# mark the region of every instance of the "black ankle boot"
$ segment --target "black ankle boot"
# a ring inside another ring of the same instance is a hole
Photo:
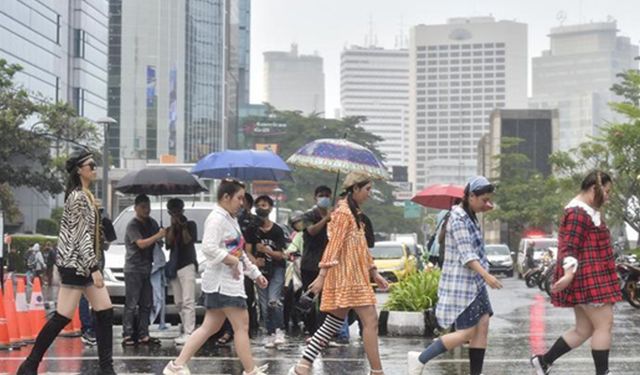
[[[113,317],[113,308],[100,311],[93,311],[96,324],[95,328],[99,361],[100,371],[100,375],[114,375],[116,374],[113,368],[113,361],[112,357],[113,345],[113,333],[112,329]]]
[[[39,362],[35,362],[27,358],[20,366],[17,371],[16,375],[37,375],[38,368],[39,364]]]
[[[24,362],[22,363],[17,372],[17,375],[37,375],[37,369],[45,353],[60,332],[71,320],[56,311],[50,320],[49,319],[38,335],[31,352]]]

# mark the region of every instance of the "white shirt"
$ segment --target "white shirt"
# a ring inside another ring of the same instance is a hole
[[[236,218],[232,217],[224,208],[216,205],[205,221],[202,243],[203,247],[203,253],[205,257],[204,270],[202,278],[202,291],[206,293],[218,293],[228,296],[241,297],[246,298],[244,283],[244,278],[236,279],[233,275],[233,268],[222,263],[230,252],[236,250],[244,244],[240,227]],[[254,280],[260,276],[261,272],[248,258],[242,249],[241,251],[240,262],[237,267],[246,275]]]

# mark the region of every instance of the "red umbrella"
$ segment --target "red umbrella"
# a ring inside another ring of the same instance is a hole
[[[450,209],[456,199],[464,197],[464,189],[463,187],[451,184],[436,184],[427,187],[412,198],[411,201],[430,208],[443,209]]]

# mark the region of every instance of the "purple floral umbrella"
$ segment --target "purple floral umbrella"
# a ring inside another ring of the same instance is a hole
[[[368,175],[373,179],[389,179],[388,171],[381,161],[375,156],[373,152],[358,144],[342,139],[318,139],[307,144],[302,147],[291,156],[287,161],[288,164],[302,167],[306,167],[321,170],[346,174],[352,172],[360,172]]]

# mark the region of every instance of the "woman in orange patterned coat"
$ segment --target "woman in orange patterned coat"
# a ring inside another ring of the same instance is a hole
[[[367,245],[365,230],[360,207],[369,197],[373,182],[365,175],[358,173],[350,173],[342,186],[347,193],[345,198],[339,202],[331,217],[328,227],[328,235],[329,241],[319,265],[321,269],[319,275],[309,287],[309,291],[315,295],[322,291],[323,295],[320,310],[327,314],[324,323],[314,334],[307,346],[300,361],[289,370],[289,375],[306,375],[311,373],[311,365],[320,352],[340,329],[349,311],[353,308],[363,322],[363,344],[370,364],[371,374],[383,374],[378,348],[376,299],[369,280],[374,280],[380,289],[388,289],[388,283],[377,271]]]

